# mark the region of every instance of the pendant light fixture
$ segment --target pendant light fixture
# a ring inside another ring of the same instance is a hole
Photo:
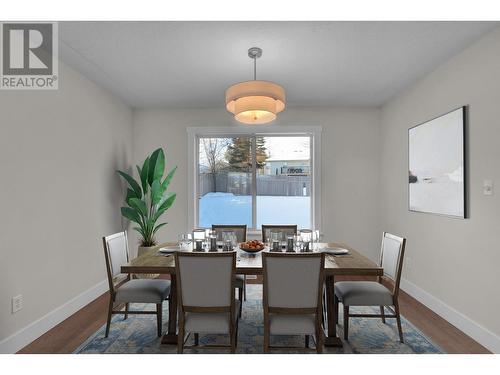
[[[276,115],[284,110],[285,106],[285,92],[282,86],[272,82],[257,80],[256,73],[256,60],[262,56],[262,49],[257,47],[253,47],[248,50],[248,56],[254,61],[254,80],[238,83],[229,87],[226,91],[226,107],[229,112],[233,113],[236,120],[242,123],[254,125],[268,123],[276,119]]]

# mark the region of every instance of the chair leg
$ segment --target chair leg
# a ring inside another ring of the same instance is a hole
[[[264,353],[269,353],[269,346],[270,336],[269,327],[265,325],[264,328],[264,339],[263,337],[264,343]]]
[[[385,313],[384,306],[380,306],[380,310],[382,322],[385,324],[386,322],[385,317]]]
[[[240,319],[242,315],[243,296],[243,288],[238,288],[238,300],[240,301],[239,314]]]
[[[105,338],[107,338],[109,334],[111,321],[112,315],[113,304],[114,304],[113,298],[111,295],[109,303],[107,321],[105,334]]]
[[[179,325],[178,335],[177,350],[178,354],[183,354],[184,336],[184,328],[182,323],[181,325]]]
[[[156,304],[157,310],[157,331],[158,337],[161,337],[162,335],[162,303],[158,303],[160,304]]]
[[[336,318],[336,322],[334,323],[338,324],[339,307],[339,301],[338,297],[334,294],[334,309]]]
[[[244,301],[248,300],[247,299],[246,283],[246,275],[244,275],[244,284],[243,289]],[[240,316],[241,318],[241,313]]]
[[[400,342],[404,344],[404,340],[402,328],[400,314],[398,303],[399,302],[395,301],[395,309],[397,324],[399,334]]]
[[[198,333],[194,333],[194,344],[195,346],[199,345],[199,335]]]
[[[235,348],[237,348],[238,340],[238,329],[239,325],[237,321],[236,323],[235,330]]]
[[[323,352],[324,340],[323,331],[320,324],[317,324],[316,327],[316,350],[317,354],[321,354]]]
[[[348,340],[348,336],[349,318],[349,306],[344,305],[344,310],[343,308],[344,315],[343,320],[344,318],[344,339],[347,340]]]
[[[129,307],[129,303],[126,303],[125,306],[125,310],[124,319],[125,321],[128,317]]]
[[[230,353],[233,354],[235,353],[236,349],[236,340],[235,329],[233,326],[230,330]]]
[[[305,348],[309,348],[310,343],[310,339],[309,335],[305,335]]]

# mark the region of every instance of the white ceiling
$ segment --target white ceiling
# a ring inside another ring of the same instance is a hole
[[[209,107],[224,106],[224,90],[233,83],[252,79],[253,67],[247,53],[248,47],[257,46],[263,48],[263,55],[257,65],[258,78],[277,82],[285,87],[289,106],[380,106],[407,86],[462,50],[499,23],[490,22],[61,22],[59,26],[60,58],[94,81],[122,98],[132,107]]]

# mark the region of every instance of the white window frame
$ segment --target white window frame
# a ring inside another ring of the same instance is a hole
[[[198,170],[199,138],[206,137],[222,137],[233,138],[239,136],[310,136],[312,141],[311,144],[311,210],[311,220],[312,228],[322,231],[321,198],[321,138],[322,126],[275,126],[272,125],[255,127],[251,126],[245,127],[239,126],[229,127],[225,126],[215,127],[187,127],[188,138],[188,143],[187,147],[188,153],[188,165],[187,181],[188,199],[187,232],[196,227],[198,222]],[[256,202],[253,202],[252,211],[252,220],[256,220]],[[250,229],[249,234],[260,233],[260,230]],[[252,180],[256,178],[254,170]],[[251,186],[255,186],[255,181],[253,181]]]

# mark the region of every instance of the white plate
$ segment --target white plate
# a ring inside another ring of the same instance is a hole
[[[181,250],[180,249],[179,247],[164,247],[157,250],[161,253],[173,253]]]
[[[344,255],[349,253],[349,250],[342,248],[325,248],[321,249],[321,252],[333,255]]]

